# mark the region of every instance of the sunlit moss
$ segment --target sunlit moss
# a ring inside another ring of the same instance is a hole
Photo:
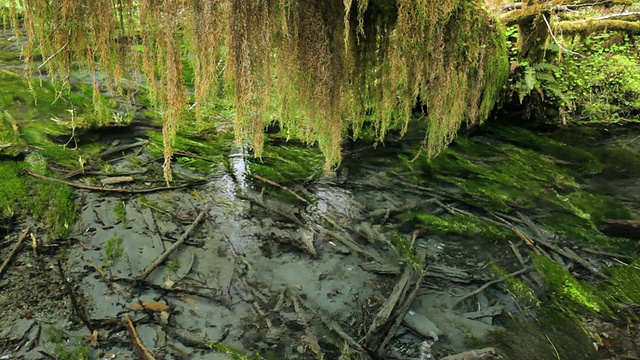
[[[440,216],[424,213],[411,213],[411,215],[419,219],[424,225],[429,232],[433,232],[447,234],[456,234],[466,236],[472,238],[480,237],[485,239],[494,240],[505,240],[514,236],[511,232],[476,218],[469,216],[459,215],[455,216],[451,215],[444,215]]]
[[[607,304],[602,296],[599,295],[595,288],[583,282],[578,281],[574,276],[554,262],[546,257],[534,255],[533,260],[534,266],[544,279],[550,289],[553,303],[556,307],[568,315],[573,316],[581,314],[591,314],[610,315],[614,313]]]

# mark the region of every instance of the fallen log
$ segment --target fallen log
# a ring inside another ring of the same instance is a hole
[[[640,220],[619,220],[607,219],[602,222],[599,227],[599,230],[603,233],[610,236],[618,237],[622,237],[632,239],[640,239]]]

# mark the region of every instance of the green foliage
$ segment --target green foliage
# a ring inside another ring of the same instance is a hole
[[[576,39],[565,39],[573,50],[583,55],[567,54],[560,64],[562,81],[560,83],[562,91],[576,107],[568,114],[571,120],[615,122],[621,120],[638,119],[640,112],[640,56],[634,48],[633,41],[625,34],[602,33],[591,37]]]
[[[70,231],[76,216],[77,208],[74,199],[73,189],[66,185],[33,178],[25,174],[22,169],[26,168],[46,174],[46,160],[35,152],[26,157],[24,161],[0,161],[0,212],[0,219],[8,219],[18,216],[24,216],[28,213],[32,215],[46,227],[49,235],[55,238],[64,238]]]
[[[179,260],[177,257],[172,257],[167,263],[166,267],[167,271],[171,272],[175,272],[179,269],[180,265]]]

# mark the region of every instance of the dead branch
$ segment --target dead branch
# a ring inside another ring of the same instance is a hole
[[[155,360],[153,355],[144,345],[141,341],[131,320],[129,314],[124,314],[125,321],[125,325],[132,339],[137,355],[140,360]]]
[[[114,147],[103,152],[99,154],[99,158],[103,158],[114,153],[115,153],[127,150],[135,147],[142,146],[143,146],[149,143],[149,139],[144,141],[140,141],[135,143],[124,145]]]
[[[260,176],[255,174],[250,175],[250,176],[256,179],[266,183],[273,186],[277,187],[283,190],[288,192],[296,198],[304,203],[310,206],[310,202],[306,199],[299,195],[295,192],[289,188],[283,185],[281,185],[273,181]]]
[[[16,244],[8,256],[0,267],[0,279],[8,266],[9,264],[20,250],[26,238],[29,231],[29,226],[22,231],[22,232]]]
[[[144,189],[126,189],[122,188],[102,187],[98,187],[94,186],[84,185],[55,178],[42,175],[35,172],[29,169],[24,168],[25,172],[30,175],[34,177],[46,180],[65,184],[72,187],[87,190],[94,191],[109,192],[129,194],[133,194],[148,193],[171,190],[175,190],[184,188],[189,187],[196,184],[187,184],[176,186],[172,186],[160,187]]]
[[[161,263],[165,261],[168,256],[172,254],[175,250],[183,244],[190,234],[201,221],[209,210],[211,205],[207,203],[203,210],[200,213],[194,221],[186,230],[180,238],[155,261],[136,279],[136,282],[141,282],[145,280]]]
[[[64,286],[67,293],[71,301],[74,311],[87,328],[92,335],[95,329],[86,316],[83,309],[79,305],[76,298],[72,288],[65,276],[60,260],[57,260],[57,267],[59,274]]]
[[[505,281],[508,277],[502,276],[497,279],[488,282],[481,286],[475,290],[467,294],[460,297],[460,298],[453,302],[452,307],[453,309],[457,306],[462,302],[467,299],[480,293],[492,285]],[[524,268],[517,271],[511,273],[508,275],[513,277],[527,272],[533,270],[530,268]]]

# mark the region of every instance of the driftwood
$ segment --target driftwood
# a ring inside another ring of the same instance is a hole
[[[124,315],[125,322],[125,326],[130,335],[134,345],[137,356],[138,354],[138,359],[143,360],[155,360],[155,358],[151,352],[147,349],[141,341],[137,333],[133,323],[128,313]]]
[[[140,141],[135,143],[124,145],[114,147],[110,149],[106,150],[99,154],[99,157],[103,158],[109,155],[123,151],[136,147],[141,146],[148,144],[149,140],[144,140],[146,141]]]
[[[393,290],[372,321],[370,326],[363,340],[365,347],[377,355],[382,356],[387,351],[387,346],[397,331],[409,309],[425,276],[424,272],[417,270],[411,265],[407,265],[402,275],[396,284]],[[423,250],[418,254],[418,258],[423,262],[426,254]]]
[[[273,186],[277,187],[289,193],[299,200],[308,205],[310,205],[310,202],[306,199],[299,195],[295,192],[289,188],[283,185],[281,185],[271,180],[265,178],[261,176],[254,174],[250,175],[250,176],[256,179],[266,183]]]
[[[500,278],[490,281],[481,286],[475,290],[467,294],[460,297],[460,298],[453,302],[452,307],[453,309],[465,300],[480,293],[492,285],[505,281],[508,278],[501,276]],[[533,270],[529,268],[524,268],[509,274],[511,276],[516,276],[527,272]]]
[[[172,186],[160,187],[144,189],[127,189],[123,188],[101,187],[85,185],[80,184],[55,178],[42,175],[35,172],[29,169],[24,169],[28,174],[34,177],[46,180],[65,184],[72,187],[87,190],[94,191],[109,192],[131,194],[149,193],[169,190],[173,190],[180,189],[192,186],[195,184],[188,184],[177,186]]]
[[[622,237],[632,239],[640,239],[640,220],[615,220],[609,219],[603,221],[599,228],[601,232],[607,235],[617,237]]]
[[[0,267],[0,279],[5,271],[12,260],[20,250],[23,245],[28,233],[29,233],[29,228],[27,227],[28,228],[24,229],[19,238],[18,241],[8,256],[4,261]]]
[[[201,221],[206,214],[210,208],[210,204],[207,204],[194,221],[186,230],[180,238],[168,249],[157,259],[150,265],[146,269],[136,280],[137,282],[141,282],[145,280],[161,263],[165,261],[168,256],[172,254],[175,250],[183,244],[190,234]]]

